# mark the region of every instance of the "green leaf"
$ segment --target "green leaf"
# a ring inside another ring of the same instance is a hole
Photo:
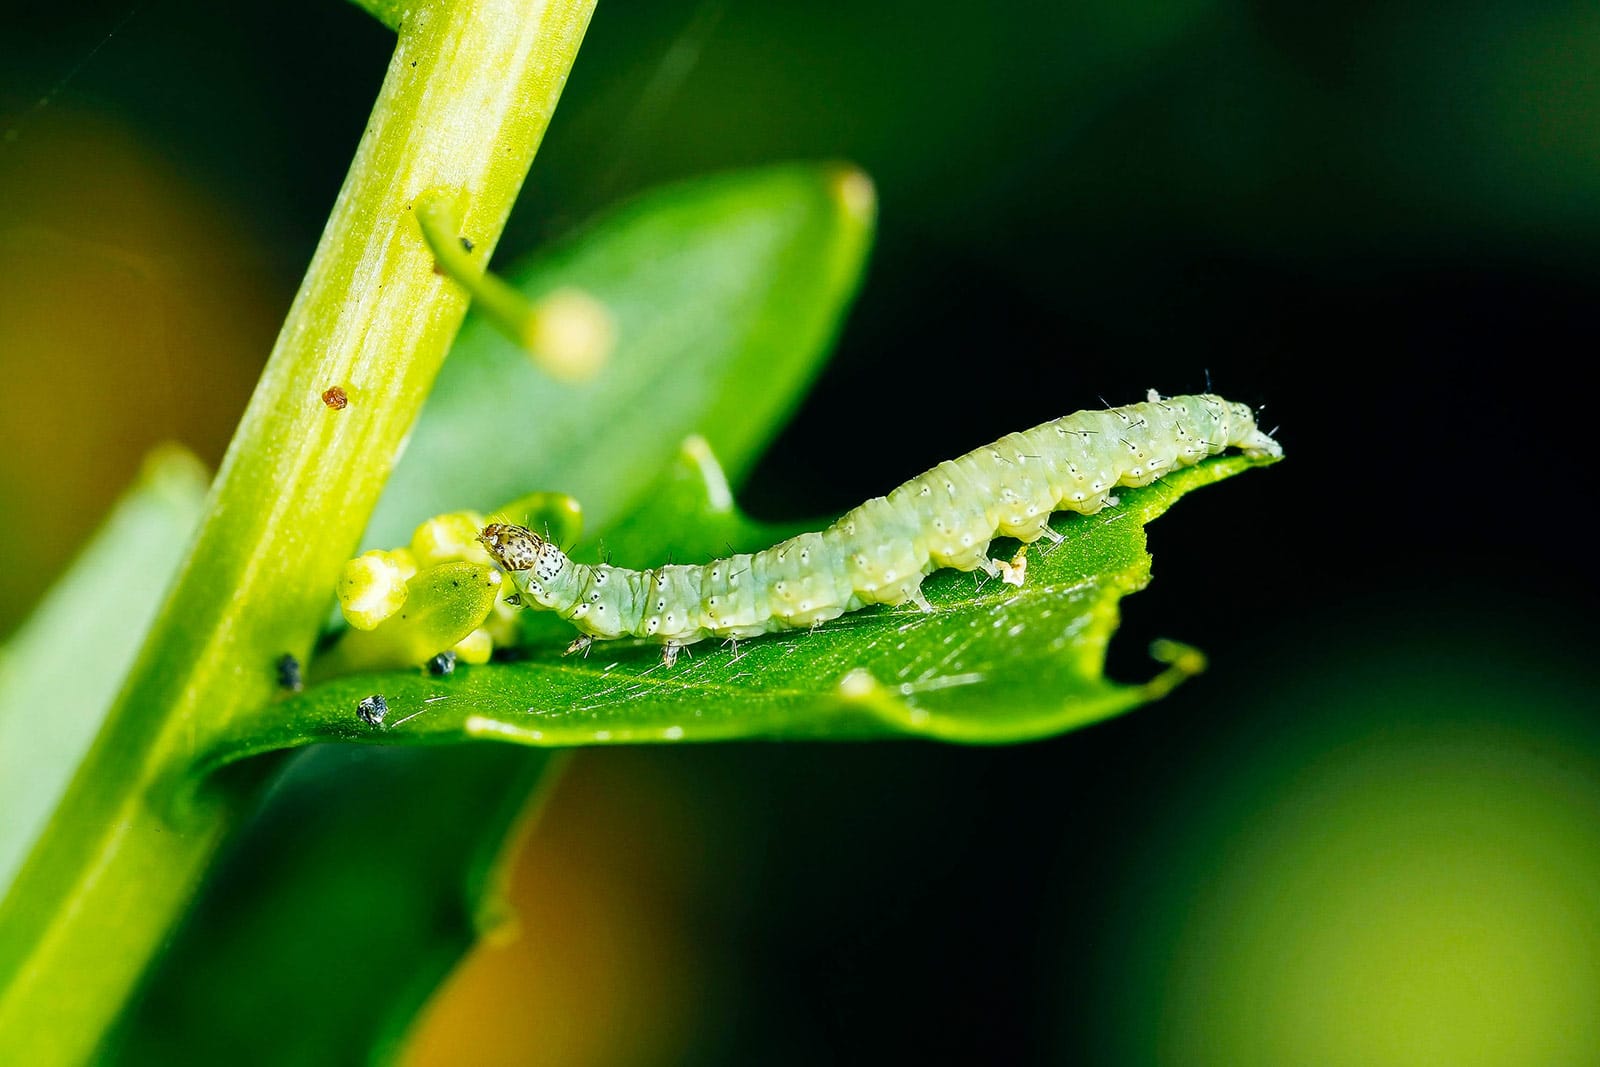
[[[551,782],[560,755],[494,746],[461,746],[447,749],[364,750],[321,747],[301,755],[275,785],[269,806],[248,825],[213,877],[146,993],[110,1041],[105,1063],[346,1065],[391,1062],[413,1016],[469,946],[509,921],[498,891],[505,881],[498,862],[502,839],[537,809],[540,782]]]
[[[558,385],[533,372],[521,352],[472,318],[464,327],[368,533],[368,545],[402,545],[423,518],[460,507],[489,508],[537,487],[583,486],[584,527],[610,542],[619,516],[667,469],[684,434],[699,429],[724,444],[740,469],[748,468],[820,365],[856,285],[871,235],[870,187],[859,173],[838,165],[794,165],[691,181],[649,194],[511,276],[527,293],[577,283],[612,309],[621,326],[608,371],[587,387]],[[494,895],[493,861],[519,804],[547,769],[548,755],[509,745],[419,749],[318,747],[299,756],[265,812],[233,850],[116,1041],[116,1058],[129,1063],[238,1060],[245,1032],[252,1062],[346,1064],[393,1047],[434,984],[504,907]],[[254,1019],[291,1019],[293,1024],[266,1029],[219,1009],[218,989]]]
[[[1159,652],[1170,665],[1144,684],[1110,682],[1103,673],[1106,646],[1119,621],[1117,601],[1147,584],[1151,572],[1144,527],[1185,493],[1255,466],[1259,461],[1229,456],[1210,460],[1145,488],[1123,491],[1119,507],[1095,516],[1059,515],[1053,524],[1066,540],[1045,552],[1035,546],[1023,589],[953,571],[937,572],[923,587],[936,611],[926,615],[912,606],[864,609],[815,630],[742,641],[737,652],[707,642],[669,669],[658,662],[658,646],[634,641],[598,644],[587,658],[563,658],[560,642],[532,650],[527,660],[459,670],[446,680],[391,673],[360,674],[334,680],[287,703],[261,730],[266,749],[293,744],[300,738],[431,744],[474,738],[542,746],[767,738],[846,739],[909,736],[970,743],[1005,743],[1045,737],[1120,713],[1162,695],[1204,663],[1195,651],[1164,643]],[[738,536],[734,549],[763,548],[782,533],[741,520],[726,497],[725,482],[699,458],[690,458],[672,489],[651,494],[655,503],[636,517],[632,530],[700,532],[655,550],[687,562],[725,555],[727,537]],[[384,694],[392,716],[381,728],[370,728],[355,716],[356,701],[372,691]],[[634,553],[638,538],[616,538],[619,561]]]
[[[208,479],[197,459],[172,446],[152,453],[138,477],[76,560],[0,654],[0,813],[0,887],[7,885],[59,799],[100,726],[140,646],[198,522]]]

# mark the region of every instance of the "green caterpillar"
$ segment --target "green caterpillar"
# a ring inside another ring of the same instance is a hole
[[[710,638],[738,640],[780,630],[813,627],[870,604],[912,604],[932,612],[919,586],[936,569],[980,570],[1020,587],[1026,575],[1025,547],[1010,561],[990,559],[987,547],[997,535],[1024,542],[1063,539],[1047,523],[1056,509],[1092,514],[1115,502],[1114,487],[1147,485],[1166,473],[1235,447],[1252,457],[1280,457],[1280,445],[1257,427],[1250,407],[1209,394],[1160,399],[1153,391],[1148,402],[1102,411],[1082,411],[1016,434],[947,462],[848,512],[824,531],[799,535],[758,553],[734,555],[702,565],[669,565],[642,571],[572,562],[557,545],[520,526],[493,523],[478,538],[513,581],[524,604],[558,612],[581,631],[567,652],[586,651],[594,641],[633,637],[660,642],[669,667],[683,647]]]

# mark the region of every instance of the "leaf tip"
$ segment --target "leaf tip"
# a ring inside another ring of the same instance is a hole
[[[847,216],[856,221],[865,224],[875,219],[877,204],[876,190],[873,181],[865,172],[851,164],[836,164],[829,177],[829,191]]]
[[[1144,697],[1149,700],[1156,700],[1165,696],[1182,683],[1204,672],[1208,665],[1207,656],[1197,648],[1173,640],[1160,639],[1152,642],[1149,651],[1152,658],[1167,665],[1167,669],[1161,672],[1143,686]]]
[[[185,447],[174,442],[165,442],[155,446],[143,459],[136,481],[139,489],[151,492],[159,498],[184,505],[204,495],[210,482],[210,476],[203,462]]]
[[[699,434],[692,434],[684,439],[680,446],[679,460],[681,464],[698,477],[711,511],[719,513],[731,513],[735,508],[732,491],[726,475],[707,440]]]

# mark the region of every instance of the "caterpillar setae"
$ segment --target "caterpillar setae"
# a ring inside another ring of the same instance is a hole
[[[1012,435],[951,460],[848,512],[825,530],[797,536],[758,553],[733,555],[702,565],[669,565],[643,571],[573,562],[557,545],[520,526],[493,522],[478,538],[513,581],[524,604],[557,612],[581,631],[567,652],[586,651],[594,641],[633,637],[660,642],[669,667],[684,646],[709,638],[741,640],[773,631],[813,627],[867,605],[913,603],[926,612],[933,610],[920,589],[924,577],[936,569],[980,570],[1020,587],[1026,574],[1025,546],[1039,539],[1063,540],[1047,523],[1056,509],[1091,514],[1117,502],[1112,489],[1147,485],[1163,475],[1234,447],[1251,457],[1280,457],[1280,444],[1257,428],[1251,408],[1210,394],[1160,398],[1152,391],[1147,402],[1101,411],[1082,411]],[[997,535],[1016,538],[1025,545],[1010,562],[989,558],[988,545]]]

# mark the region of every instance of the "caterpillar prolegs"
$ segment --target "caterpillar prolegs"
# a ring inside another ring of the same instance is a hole
[[[947,462],[850,511],[824,531],[802,534],[759,552],[732,556],[702,565],[668,565],[644,571],[572,562],[557,545],[520,526],[496,523],[484,527],[479,539],[514,582],[524,604],[558,612],[581,632],[568,651],[586,650],[593,641],[633,637],[658,641],[669,666],[683,647],[708,638],[742,639],[780,630],[814,627],[867,605],[914,603],[925,611],[933,610],[919,588],[925,576],[938,569],[980,570],[1020,587],[1026,575],[1025,546],[1039,539],[1062,540],[1047,522],[1057,509],[1093,514],[1116,502],[1114,488],[1145,486],[1169,472],[1234,447],[1251,457],[1280,457],[1281,446],[1257,427],[1250,407],[1209,394],[1161,398],[1152,392],[1147,402],[1101,411],[1081,411],[1006,437]],[[989,544],[997,535],[1017,538],[1025,547],[1010,561],[989,558]]]

